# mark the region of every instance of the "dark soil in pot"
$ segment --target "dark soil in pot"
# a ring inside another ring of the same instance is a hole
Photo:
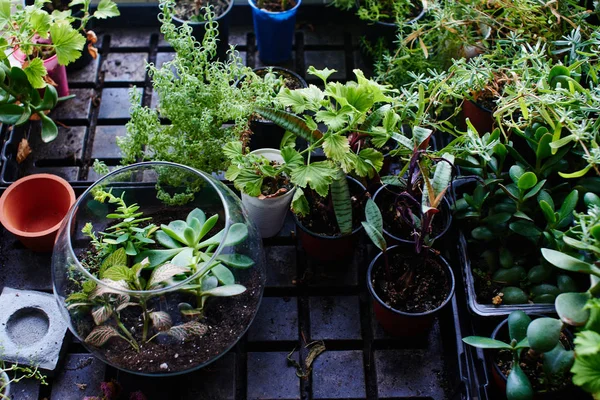
[[[376,266],[373,270],[371,278],[372,285],[379,298],[389,306],[397,310],[409,313],[424,313],[436,309],[446,300],[451,289],[444,267],[437,259],[429,256],[395,252],[389,256],[389,275],[383,262]]]
[[[310,213],[306,216],[297,216],[298,221],[302,224],[302,226],[316,235],[327,236],[331,237],[340,236],[340,232],[335,215],[332,201],[330,196],[326,197],[321,196],[311,189],[304,189],[305,195],[310,206]],[[348,184],[350,189],[352,209],[353,231],[360,227],[361,223],[364,219],[364,206],[367,200],[366,192],[354,181],[349,180]]]
[[[192,0],[177,0],[174,10],[174,14],[176,17],[186,21],[195,22],[204,22],[202,8],[208,5],[212,6],[212,10],[216,18],[222,15],[228,8],[230,3],[226,0],[202,0],[198,1]]]
[[[258,198],[268,198],[277,197],[289,192],[294,186],[286,175],[281,174],[276,177],[265,177],[263,180],[263,184],[261,188],[261,194]],[[273,162],[272,164],[277,164]]]
[[[257,0],[257,7],[264,10],[272,12],[281,12],[289,10],[295,7],[297,3],[295,0]]]

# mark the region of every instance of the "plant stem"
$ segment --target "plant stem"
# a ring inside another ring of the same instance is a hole
[[[147,310],[146,300],[142,297],[140,299],[140,304],[142,308],[143,316],[143,325],[142,340],[145,344],[147,337],[149,325],[149,316]]]
[[[120,319],[118,315],[116,317],[117,325],[123,332],[126,336],[126,339],[124,336],[123,339],[125,339],[138,353],[140,349],[138,344],[131,334],[123,324]]]

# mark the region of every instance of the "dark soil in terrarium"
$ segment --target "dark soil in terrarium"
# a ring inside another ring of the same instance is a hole
[[[174,8],[174,14],[176,17],[186,21],[199,22],[204,22],[204,13],[202,8],[211,5],[215,18],[220,17],[227,9],[229,7],[230,1],[224,0],[178,0]]]
[[[256,0],[257,7],[271,12],[281,12],[289,10],[295,7],[297,3],[295,0]]]
[[[245,331],[249,325],[258,307],[261,295],[261,278],[259,269],[251,268],[240,273],[246,274],[243,283],[247,290],[240,295],[229,297],[214,297],[207,300],[204,309],[204,315],[199,321],[206,329],[206,334],[181,342],[166,334],[159,335],[148,343],[142,343],[143,321],[141,308],[137,306],[130,306],[121,311],[120,316],[124,326],[129,330],[140,346],[139,353],[123,339],[116,337],[111,338],[104,346],[96,348],[97,353],[111,364],[125,369],[147,373],[171,373],[190,369],[205,363],[232,346]],[[171,315],[173,327],[194,320],[182,315],[177,307],[181,303],[196,304],[196,298],[188,293],[171,292],[148,300],[148,309],[164,311]],[[175,214],[170,209],[164,209],[144,215],[153,217],[151,223],[158,226],[177,219],[184,220],[192,208],[180,208]],[[75,311],[74,324],[81,336],[86,337],[95,325],[89,311]],[[88,248],[79,250],[78,257],[84,265],[99,263],[94,249]],[[219,232],[225,225],[220,217],[207,238]],[[68,293],[72,293],[81,290],[78,285],[70,280]],[[154,336],[157,332],[151,326],[148,337]],[[208,218],[215,213],[205,209]]]
[[[398,213],[396,203],[397,197],[397,193],[385,188],[377,194],[376,202],[382,213],[384,225],[384,229],[390,234],[398,238],[412,241],[414,237],[413,227],[406,223]],[[441,234],[447,228],[447,215],[444,214],[450,211],[442,204],[440,211],[434,216],[429,237],[434,238]],[[415,215],[420,215],[421,206],[419,201],[419,205],[411,207]],[[400,188],[394,188],[394,190],[400,191]]]
[[[246,292],[239,295],[227,298],[209,298],[205,306],[205,318],[201,321],[207,329],[207,333],[202,336],[181,343],[167,335],[161,335],[149,343],[144,344],[140,343],[141,351],[137,352],[126,342],[118,338],[113,338],[104,346],[96,350],[110,363],[126,369],[148,373],[168,373],[186,370],[205,363],[219,354],[225,351],[235,343],[249,325],[258,306],[261,294],[260,287],[260,278],[257,270],[252,270],[252,275],[249,281],[245,282]],[[135,330],[134,337],[139,340],[143,326],[140,309],[131,307],[128,315],[123,315],[123,323],[131,330]],[[177,306],[180,302],[187,302],[194,303],[192,299],[182,295],[170,293],[167,308],[162,310],[168,312],[172,317],[179,313]],[[175,325],[187,321],[173,321]]]
[[[546,391],[554,392],[572,387],[571,378],[571,374],[567,374],[564,377],[552,380],[547,378],[543,368],[543,355],[530,349],[522,351],[520,358],[520,366],[525,374],[529,379],[535,392]],[[502,374],[507,377],[512,369],[513,361],[512,356],[512,352],[507,350],[499,350],[493,360],[500,369]],[[564,333],[561,333],[561,342],[565,348],[570,349],[571,347],[568,339]]]
[[[307,199],[310,209],[310,213],[303,217],[299,215],[297,217],[303,226],[314,234],[326,236],[339,236],[340,232],[335,215],[331,196],[323,197],[318,194],[314,190],[304,189],[304,193]],[[349,181],[350,192],[351,196],[353,231],[359,227],[364,219],[364,206],[367,200],[367,196],[365,191],[357,185]]]
[[[400,311],[414,313],[422,313],[436,309],[446,300],[451,288],[443,264],[430,254],[417,255],[410,252],[403,254],[398,252],[389,255],[389,276],[386,270],[383,256],[379,258],[379,263],[374,267],[372,272],[371,283],[379,298],[389,306]]]

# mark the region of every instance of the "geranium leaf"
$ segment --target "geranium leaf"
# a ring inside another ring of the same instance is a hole
[[[86,42],[86,38],[76,30],[66,21],[60,21],[62,22],[54,23],[50,28],[50,33],[52,40],[55,49],[59,64],[66,65],[76,60],[81,56],[81,52]]]
[[[101,0],[99,3],[96,11],[93,15],[95,18],[102,19],[118,16],[121,14],[118,9],[117,4],[110,0]]]
[[[309,186],[322,196],[326,196],[329,190],[329,186],[333,181],[333,177],[337,171],[328,161],[321,161],[295,167],[291,172],[291,177],[292,181],[302,188]]]
[[[348,138],[344,136],[340,135],[332,134],[328,134],[325,138],[323,142],[323,150],[325,154],[328,158],[336,161],[342,159],[350,149]]]
[[[23,70],[27,76],[28,80],[34,88],[38,89],[45,88],[46,84],[43,78],[48,73],[41,59],[36,57],[31,60]]]
[[[310,207],[302,189],[297,187],[291,203],[291,208],[294,213],[298,215],[305,216],[310,213]]]

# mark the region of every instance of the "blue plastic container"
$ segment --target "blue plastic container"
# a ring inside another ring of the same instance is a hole
[[[257,7],[255,0],[247,0],[250,6],[253,14],[254,29],[256,36],[260,60],[266,64],[276,64],[284,62],[291,58],[292,45],[295,28],[296,14],[297,10],[302,0],[298,0],[294,8],[283,12],[272,12],[261,9]]]

